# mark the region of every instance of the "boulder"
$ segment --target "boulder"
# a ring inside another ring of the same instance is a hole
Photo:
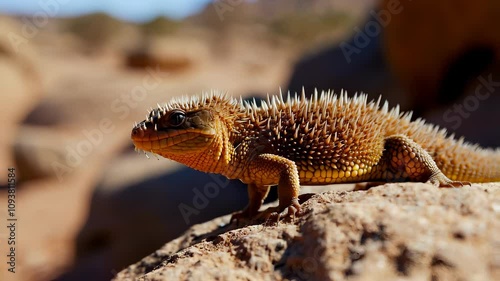
[[[238,228],[233,224],[219,227],[229,221],[227,216],[193,227],[177,239],[166,244],[149,256],[121,271],[113,280],[344,280],[500,280],[500,260],[498,255],[500,248],[500,196],[498,183],[478,184],[456,189],[439,189],[431,185],[420,183],[397,183],[383,185],[366,190],[350,192],[329,192],[313,195],[302,195],[302,212],[291,222],[282,222],[272,225],[254,225]]]

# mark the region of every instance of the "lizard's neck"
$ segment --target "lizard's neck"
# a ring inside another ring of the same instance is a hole
[[[206,172],[226,175],[229,168],[233,153],[234,153],[234,148],[230,140],[230,132],[226,126],[221,125],[221,127],[217,131],[219,132],[213,141],[211,146],[208,147],[206,151],[200,154],[200,158],[204,159],[203,164],[202,165],[207,169],[203,170]]]
[[[186,165],[194,169],[205,172],[221,174],[226,175],[229,168],[234,149],[232,144],[230,141],[230,133],[228,128],[224,125],[219,123],[218,128],[216,128],[217,134],[209,145],[202,151],[195,153],[168,155],[163,155],[166,157]]]

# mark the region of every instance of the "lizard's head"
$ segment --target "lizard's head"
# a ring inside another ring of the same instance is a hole
[[[210,110],[196,110],[192,111],[175,108],[167,111],[159,107],[151,111],[147,119],[141,122],[132,129],[131,137],[137,149],[152,152],[167,157],[168,154],[187,154],[194,152],[202,151],[211,143],[217,132],[213,115]]]
[[[235,118],[234,114],[238,111],[239,105],[236,101],[222,94],[206,94],[202,96],[195,96],[189,99],[185,98],[175,99],[163,106],[158,105],[156,109],[151,110],[146,119],[135,126],[132,130],[131,137],[136,149],[154,153],[183,163],[189,165],[195,158],[199,158],[200,154],[209,151],[220,150],[224,144],[222,136],[232,129],[231,120]]]

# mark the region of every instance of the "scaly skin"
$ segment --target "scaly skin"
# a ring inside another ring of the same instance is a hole
[[[301,184],[308,185],[372,181],[383,181],[387,182],[408,181],[428,182],[441,187],[453,187],[474,182],[500,181],[500,150],[483,149],[446,136],[446,132],[421,120],[410,121],[411,114],[400,114],[398,107],[389,110],[386,102],[381,108],[379,102],[367,102],[366,94],[348,98],[344,93],[338,96],[329,93],[315,94],[311,100],[307,100],[303,92],[301,98],[295,97],[283,102],[282,95],[270,98],[259,107],[254,103],[242,102],[219,93],[204,94],[190,98],[176,99],[151,111],[148,118],[133,128],[131,137],[137,149],[147,151],[174,160],[201,171],[221,174],[231,179],[239,179],[248,185],[249,205],[234,218],[255,217],[271,186],[278,184],[279,206],[261,213],[267,215],[273,213],[293,215],[300,207],[297,199]]]

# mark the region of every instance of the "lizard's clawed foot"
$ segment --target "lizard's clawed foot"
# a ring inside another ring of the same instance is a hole
[[[276,206],[278,207],[270,207],[263,211],[259,212],[253,212],[248,208],[238,212],[233,213],[230,222],[235,222],[239,225],[248,222],[252,221],[262,223],[260,222],[264,222],[267,224],[271,224],[279,222],[282,219],[290,219],[294,217],[300,210],[300,204],[297,199],[293,199],[290,204],[286,207]]]
[[[471,186],[471,182],[461,181],[454,181],[445,176],[444,174],[440,172],[432,175],[427,182],[439,187],[445,188],[449,188],[462,187],[466,185]]]
[[[255,212],[251,212],[250,208],[248,207],[247,207],[241,211],[236,212],[232,214],[230,221],[230,223],[235,222],[238,224],[243,221],[245,221],[249,220],[253,217],[259,213]]]
[[[299,212],[301,207],[297,199],[293,199],[291,203],[286,207],[280,207],[282,206],[275,207],[271,207],[259,213],[254,219],[258,221],[263,221],[267,224],[273,224],[278,223],[281,219],[285,219],[290,220],[295,217],[295,215]]]
[[[471,186],[471,182],[463,181],[451,181],[450,179],[450,182],[440,184],[439,187],[446,188],[457,188],[465,186]]]

